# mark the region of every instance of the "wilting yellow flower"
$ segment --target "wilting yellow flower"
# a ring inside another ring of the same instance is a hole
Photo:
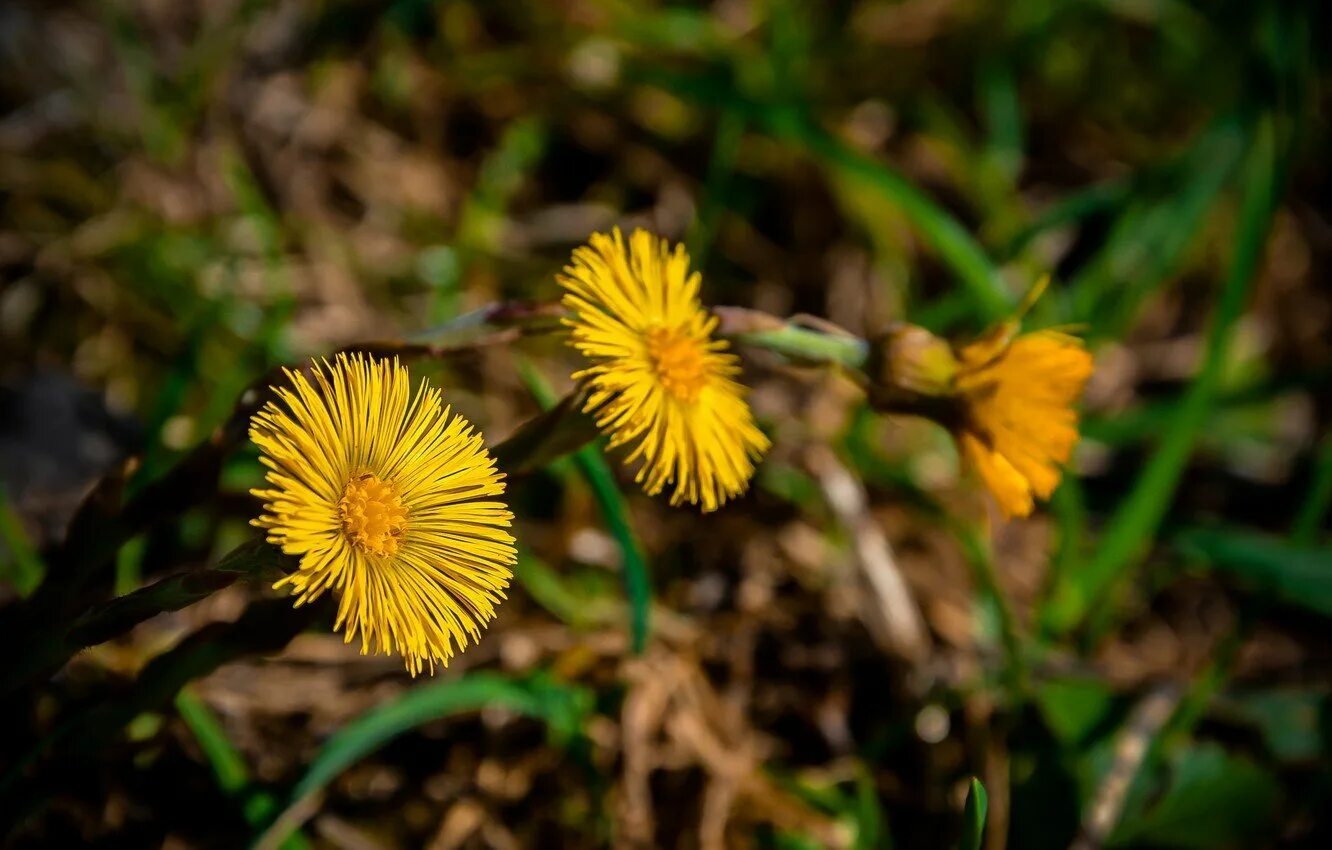
[[[571,344],[593,364],[573,377],[586,381],[589,391],[585,411],[595,412],[596,425],[609,435],[611,447],[634,443],[626,462],[642,461],[636,479],[651,496],[673,482],[672,505],[687,501],[709,512],[745,490],[758,460],[769,447],[769,440],[756,426],[742,386],[732,379],[739,371],[738,358],[727,352],[727,342],[711,337],[718,321],[703,310],[698,298],[700,275],[689,271],[689,258],[682,244],[671,250],[666,241],[637,229],[626,245],[618,228],[611,235],[593,234],[588,245],[578,248],[558,279],[566,291],[563,302],[575,315],[566,322],[572,329]]]
[[[263,514],[252,523],[267,530],[269,541],[300,560],[299,569],[274,585],[293,587],[299,607],[332,588],[341,595],[335,628],[344,628],[347,643],[360,634],[362,652],[400,652],[411,675],[443,665],[490,621],[510,579],[516,552],[508,528],[513,516],[496,497],[504,492],[502,477],[472,426],[442,403],[440,392],[423,381],[413,394],[406,368],[395,361],[339,354],[335,359],[314,362],[311,380],[299,372],[287,371],[291,386],[274,388],[277,398],[252,417],[250,435],[261,451],[269,488],[251,491],[265,502]]]
[[[869,388],[871,400],[882,409],[919,413],[936,419],[953,432],[965,460],[977,472],[1006,516],[1028,516],[1036,498],[1047,499],[1059,483],[1062,465],[1067,462],[1078,439],[1078,416],[1074,408],[1092,371],[1092,357],[1079,337],[1055,329],[1019,334],[1021,317],[1043,290],[1047,281],[1041,281],[1028,295],[1014,317],[967,344],[954,346],[915,325],[899,325],[877,344],[874,359],[879,375]]]
[[[963,402],[961,423],[957,426],[957,438],[964,457],[973,465],[1007,517],[1026,517],[1033,510],[1034,498],[1047,499],[1058,485],[1062,465],[1067,462],[1078,439],[1077,403],[1093,368],[1092,358],[1081,339],[1063,331],[1045,330],[1018,335],[1018,317],[1001,324],[973,342],[956,348],[958,367],[952,384]],[[1028,296],[1018,315],[1044,290],[1044,280]]]

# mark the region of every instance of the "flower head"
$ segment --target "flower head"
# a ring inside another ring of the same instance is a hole
[[[252,418],[250,434],[267,469],[268,488],[251,491],[265,502],[264,511],[252,524],[267,530],[269,541],[300,560],[299,569],[274,586],[291,586],[301,606],[332,588],[340,594],[336,628],[344,628],[347,643],[360,634],[362,652],[401,653],[411,674],[446,663],[491,619],[509,581],[516,554],[508,527],[513,516],[499,500],[505,488],[479,433],[442,403],[440,392],[423,381],[413,394],[407,370],[397,362],[354,355],[339,355],[333,360],[316,361],[309,373],[286,371],[290,386],[273,388],[277,396]]]
[[[1092,371],[1092,358],[1079,338],[1057,331],[1037,331],[998,346],[987,337],[958,349],[959,369],[955,384],[965,401],[965,415],[957,438],[963,453],[986,484],[1007,516],[1028,516],[1034,507],[1034,498],[1048,499],[1060,481],[1060,467],[1068,460],[1078,439],[1078,416],[1074,407]]]
[[[698,298],[700,275],[689,271],[689,258],[682,245],[670,250],[667,242],[639,229],[632,234],[627,246],[618,228],[611,235],[593,234],[588,245],[579,248],[558,279],[565,290],[564,303],[573,313],[571,343],[592,364],[573,377],[586,381],[589,392],[585,410],[594,413],[598,427],[610,435],[610,446],[634,445],[626,462],[642,461],[636,479],[651,496],[673,483],[672,505],[687,501],[709,512],[745,490],[758,460],[769,447],[769,440],[756,426],[742,386],[732,379],[739,372],[738,359],[727,351],[727,342],[711,337],[718,321],[703,310]]]
[[[1006,517],[1030,515],[1036,498],[1049,498],[1078,439],[1078,418],[1075,406],[1092,371],[1092,358],[1081,339],[1069,333],[1050,329],[1020,335],[1020,318],[1045,288],[1044,280],[1033,288],[1015,315],[968,344],[952,345],[915,325],[899,325],[877,343],[873,357],[880,376],[869,388],[871,400],[880,408],[929,415],[951,429],[964,458],[991,491]]]
[[[956,435],[962,452],[995,497],[1006,517],[1030,515],[1036,498],[1047,499],[1058,485],[1062,465],[1067,462],[1078,439],[1078,416],[1075,407],[1092,372],[1093,359],[1080,338],[1059,330],[1043,330],[1019,335],[1019,318],[1045,288],[1044,280],[1029,293],[1017,315],[968,344],[956,348],[957,367],[952,386],[964,404]]]

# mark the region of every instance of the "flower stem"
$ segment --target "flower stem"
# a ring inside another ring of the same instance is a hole
[[[738,307],[718,307],[713,310],[719,321],[717,332],[721,336],[751,347],[763,348],[804,363],[836,365],[852,369],[861,369],[868,361],[869,343],[847,332],[820,330],[804,326],[793,320],[784,320],[761,311]]]

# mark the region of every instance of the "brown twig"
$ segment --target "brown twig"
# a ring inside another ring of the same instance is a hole
[[[1129,788],[1153,741],[1179,705],[1184,692],[1178,684],[1168,682],[1157,685],[1135,706],[1126,725],[1115,742],[1113,760],[1089,806],[1078,836],[1070,846],[1070,850],[1095,850],[1103,845],[1120,818]]]
[[[896,562],[891,544],[869,511],[867,494],[863,486],[827,447],[815,446],[807,454],[807,463],[819,481],[828,503],[840,522],[853,536],[855,560],[860,569],[860,575],[870,592],[867,598],[867,620],[887,648],[914,664],[924,661],[929,656],[929,641],[920,610]]]

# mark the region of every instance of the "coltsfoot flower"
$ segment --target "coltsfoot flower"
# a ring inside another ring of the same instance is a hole
[[[1028,517],[1036,499],[1047,499],[1055,489],[1079,436],[1076,404],[1092,372],[1093,360],[1080,337],[1056,329],[1020,334],[1020,317],[1045,288],[1044,280],[1031,291],[1016,315],[969,343],[950,346],[920,327],[904,325],[894,330],[881,345],[881,379],[870,393],[880,407],[923,413],[951,428],[965,462],[974,469],[1007,517]]]
[[[268,487],[251,491],[265,502],[263,512],[252,524],[267,530],[267,540],[299,559],[299,569],[274,585],[293,589],[298,607],[333,589],[340,597],[336,624],[350,644],[359,634],[362,652],[400,653],[412,675],[444,665],[491,620],[510,580],[516,551],[507,529],[513,516],[498,498],[504,491],[503,477],[470,424],[443,404],[440,392],[423,381],[413,393],[407,370],[396,361],[353,355],[314,362],[310,375],[287,370],[290,386],[273,388],[277,396],[252,418],[250,436],[261,451]]]
[[[959,366],[955,384],[964,402],[964,416],[957,433],[960,449],[986,485],[1007,517],[1025,517],[1033,511],[1034,499],[1048,499],[1059,483],[1062,465],[1067,462],[1078,439],[1078,417],[1075,406],[1092,371],[1092,358],[1079,337],[1053,330],[1037,331],[1005,340],[1002,327],[957,350]]]
[[[745,398],[746,390],[732,378],[739,372],[738,358],[727,350],[728,344],[711,336],[718,321],[703,309],[698,298],[700,275],[689,270],[689,258],[682,244],[672,250],[666,241],[637,229],[626,244],[618,228],[611,234],[594,234],[587,245],[574,250],[572,261],[557,278],[566,291],[562,303],[575,314],[565,322],[572,328],[571,344],[592,364],[573,376],[587,383],[586,407],[613,447],[632,445],[625,463],[641,462],[635,479],[650,496],[672,484],[671,505],[689,502],[710,511],[745,491],[758,461],[770,446],[768,438],[758,429]]]

